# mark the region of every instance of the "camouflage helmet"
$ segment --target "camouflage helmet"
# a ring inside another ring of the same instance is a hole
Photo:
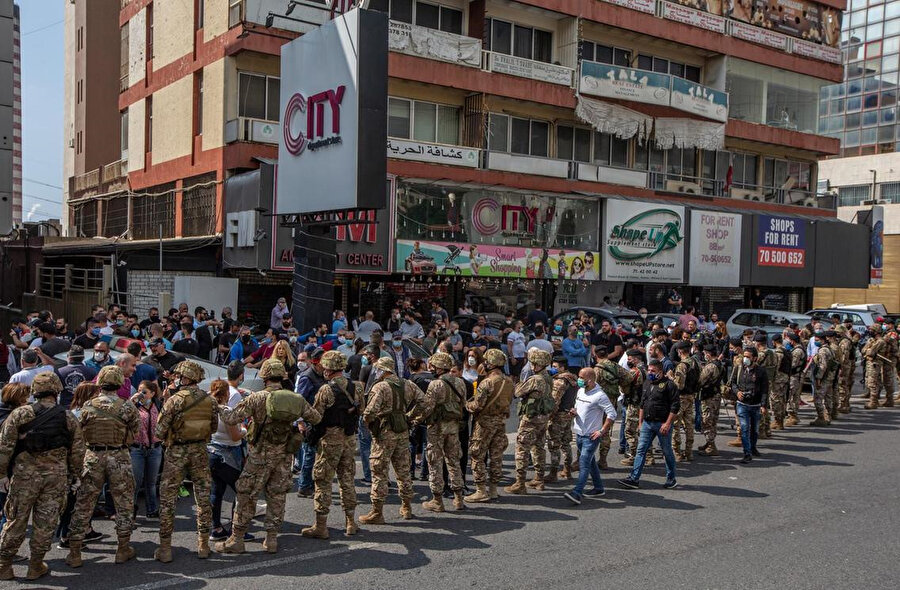
[[[381,357],[373,364],[374,368],[380,370],[389,372],[394,373],[396,372],[395,363],[393,359],[386,357]]]
[[[874,324],[869,327],[870,331],[875,334],[881,334],[882,330],[881,326],[877,324]]]
[[[173,374],[181,376],[190,379],[196,383],[198,383],[204,379],[204,370],[199,364],[193,361],[181,361],[176,365],[172,371]]]
[[[551,354],[543,350],[537,348],[533,348],[528,351],[527,356],[528,361],[532,364],[533,367],[546,367],[550,365],[552,361],[552,357]]]
[[[279,359],[271,358],[264,361],[258,373],[260,379],[265,381],[287,378],[287,373],[283,364]]]
[[[347,365],[347,359],[342,353],[333,350],[324,353],[320,360],[320,364],[324,369],[336,371],[340,371],[345,369]]]
[[[58,376],[53,371],[45,371],[37,374],[32,381],[31,392],[36,398],[51,394],[56,395],[63,391],[63,386]]]
[[[484,358],[484,362],[494,367],[501,367],[505,366],[507,359],[506,355],[499,349],[490,349],[485,352]]]
[[[449,354],[442,352],[438,352],[431,356],[428,362],[434,368],[446,370],[450,370],[455,364],[453,358]]]
[[[843,336],[847,335],[847,331],[846,327],[842,324],[838,324],[834,329],[834,330],[839,336]]]
[[[101,369],[97,377],[96,383],[103,389],[117,389],[123,386],[124,380],[124,376],[121,370],[118,366],[113,365],[109,366],[106,366]]]

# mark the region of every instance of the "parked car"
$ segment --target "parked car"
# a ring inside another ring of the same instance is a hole
[[[456,315],[451,318],[451,321],[456,322],[459,326],[460,331],[466,333],[471,333],[472,327],[476,325],[480,315],[484,315],[489,326],[500,331],[505,327],[505,316],[498,313],[477,313],[475,314],[466,314]]]
[[[637,312],[630,310],[623,311],[592,307],[576,306],[555,315],[550,320],[551,327],[558,318],[563,321],[564,329],[567,329],[569,323],[582,311],[588,314],[593,319],[594,325],[598,327],[603,320],[610,320],[615,330],[621,335],[632,333],[632,323],[635,321],[643,321]]]
[[[883,319],[884,315],[876,311],[857,309],[852,309],[844,307],[834,307],[830,308],[820,308],[811,310],[805,313],[808,316],[829,319],[837,315],[841,323],[848,320],[853,322],[853,329],[865,335],[869,326],[880,323],[879,318]]]
[[[730,337],[740,337],[745,329],[761,330],[770,337],[780,333],[791,323],[796,323],[802,326],[810,322],[810,317],[806,315],[784,311],[757,309],[737,309],[726,322],[726,328]]]
[[[661,321],[664,327],[668,328],[673,322],[678,326],[680,315],[666,312],[662,313],[648,313],[647,318],[647,322],[649,323],[657,321]]]

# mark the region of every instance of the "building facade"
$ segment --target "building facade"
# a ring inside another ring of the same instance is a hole
[[[22,222],[22,143],[21,120],[21,67],[19,7],[10,0],[1,0],[0,5],[0,234],[5,234]]]

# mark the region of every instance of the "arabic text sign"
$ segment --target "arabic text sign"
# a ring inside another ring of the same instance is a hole
[[[650,14],[655,14],[656,0],[605,0],[608,2],[620,6],[634,10]]]
[[[393,138],[389,138],[387,145],[387,157],[393,158],[476,168],[478,165],[479,150],[470,148],[432,144]]]
[[[720,33],[725,33],[725,27],[726,19],[720,16],[697,10],[676,4],[665,2],[663,5],[663,17],[667,19],[697,27]]]
[[[672,86],[671,106],[677,109],[697,114],[705,117],[727,123],[728,115],[728,94],[678,77],[673,77]]]
[[[690,264],[689,279],[690,285],[714,287],[737,287],[740,283],[741,215],[736,214],[722,213],[709,211],[691,210]]]
[[[562,85],[571,86],[572,82],[572,70],[563,66],[497,53],[491,53],[491,71]]]
[[[669,105],[671,77],[665,74],[587,61],[583,61],[579,81],[579,91],[584,94],[602,97],[607,97],[652,104]]]
[[[787,50],[787,37],[764,28],[757,26],[746,24],[736,20],[732,20],[731,27],[731,32],[732,36],[745,40],[759,44],[783,50]]]
[[[396,271],[420,276],[452,276],[541,279],[598,280],[599,253],[591,251],[582,251],[516,247],[456,242],[444,242],[409,240],[397,240]]]
[[[606,213],[604,217],[603,252],[603,280],[617,280],[647,282],[665,282],[682,283],[684,278],[684,206],[659,206],[654,204],[608,199],[606,203]]]
[[[795,218],[760,215],[757,239],[757,265],[762,266],[793,268],[804,268],[806,264],[805,232],[806,226],[803,220]]]

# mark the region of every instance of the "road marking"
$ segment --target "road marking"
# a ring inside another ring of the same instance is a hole
[[[159,571],[163,573],[176,576],[175,578],[128,587],[122,590],[152,590],[182,585],[190,581],[205,581],[217,578],[226,577],[256,570],[280,566],[340,554],[354,550],[367,549],[379,546],[379,543],[356,543],[345,546],[337,547],[311,553],[307,553],[269,560],[238,565],[194,575],[182,575]]]

